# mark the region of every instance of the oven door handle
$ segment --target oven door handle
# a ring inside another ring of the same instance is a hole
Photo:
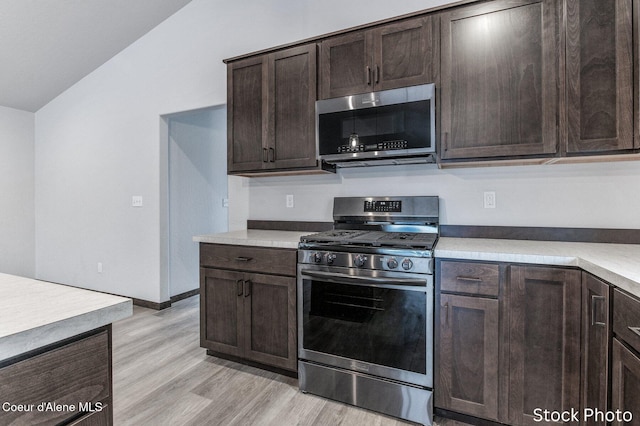
[[[356,276],[340,273],[310,270],[302,270],[299,272],[303,275],[329,282],[347,284],[367,285],[368,284],[383,288],[387,287],[392,288],[399,286],[419,286],[424,287],[428,284],[426,279],[408,278],[394,278],[382,277]]]

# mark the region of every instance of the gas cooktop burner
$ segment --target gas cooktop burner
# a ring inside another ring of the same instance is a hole
[[[299,249],[375,254],[415,256],[422,257],[430,257],[438,238],[439,225],[439,202],[437,196],[427,196],[405,197],[335,197],[333,210],[334,230],[303,236],[300,240]]]
[[[437,234],[433,233],[419,233],[372,231],[350,230],[333,230],[301,237],[301,242],[307,246],[315,244],[324,245],[330,243],[349,246],[376,247],[389,247],[408,248],[428,250],[432,249],[437,239]]]

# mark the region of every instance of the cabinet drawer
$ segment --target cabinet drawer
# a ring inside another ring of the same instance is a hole
[[[461,293],[488,296],[498,296],[499,292],[499,281],[500,273],[498,264],[449,261],[440,261],[440,275],[441,291]]]
[[[260,247],[210,244],[202,243],[200,246],[200,265],[204,267],[210,267],[251,272],[263,272],[272,274],[294,276],[296,275],[296,250],[292,249],[279,249]]]
[[[640,352],[640,300],[632,297],[616,289],[614,292],[613,317],[613,331],[620,339],[626,342],[637,351]]]
[[[32,411],[0,411],[0,424],[58,424],[76,416],[80,408],[91,402],[103,401],[110,397],[110,357],[108,332],[104,331],[97,334],[7,366],[0,370],[0,401],[33,407]],[[52,409],[37,410],[40,403],[53,403],[67,407],[60,411]]]

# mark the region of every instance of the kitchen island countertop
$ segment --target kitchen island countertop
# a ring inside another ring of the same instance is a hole
[[[132,300],[124,297],[116,296],[64,285],[50,283],[33,279],[0,273],[0,362],[36,349],[103,326],[132,315]]]
[[[436,245],[435,256],[441,258],[474,260],[578,267],[640,298],[640,245],[622,244],[588,243],[541,241],[441,237]]]

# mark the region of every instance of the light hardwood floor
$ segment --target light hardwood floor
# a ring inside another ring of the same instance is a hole
[[[312,395],[300,393],[296,379],[206,355],[205,349],[199,347],[199,297],[195,296],[173,304],[171,308],[159,311],[134,306],[134,316],[113,324],[114,425],[253,425],[358,425],[399,426],[412,424],[400,420]],[[438,421],[438,425],[461,425],[451,421]]]

